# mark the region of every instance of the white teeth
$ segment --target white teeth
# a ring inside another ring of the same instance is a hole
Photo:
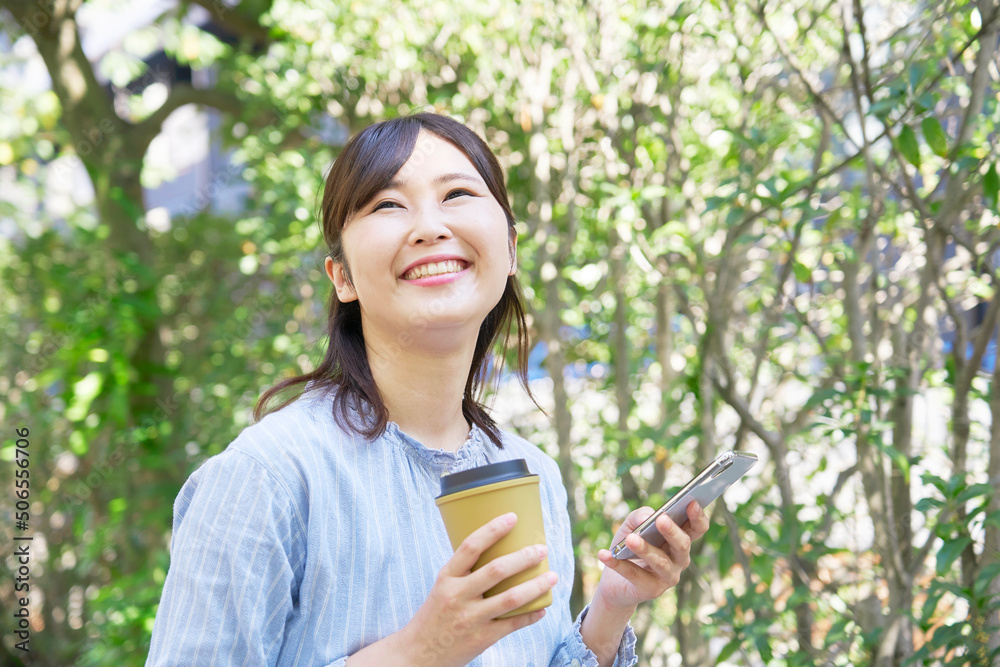
[[[407,272],[402,279],[411,280],[436,275],[459,272],[463,270],[463,266],[457,261],[451,259],[446,261],[427,264],[417,267]]]

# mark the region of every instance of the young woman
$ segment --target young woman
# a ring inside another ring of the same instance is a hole
[[[322,207],[323,231],[330,250],[325,269],[334,286],[329,308],[329,345],[323,362],[314,372],[284,381],[262,395],[253,424],[191,476],[176,499],[170,566],[154,628],[148,665],[478,665],[635,665],[635,635],[627,624],[637,605],[673,587],[689,561],[690,542],[706,532],[708,520],[694,502],[683,530],[663,515],[656,525],[667,540],[659,549],[632,535],[627,543],[641,561],[617,561],[604,549],[597,554],[605,566],[593,600],[574,621],[568,603],[573,577],[573,548],[564,490],[556,463],[530,443],[498,428],[479,401],[493,350],[515,326],[521,379],[526,383],[524,314],[516,278],[516,233],[500,165],[485,143],[466,126],[439,114],[417,114],[372,125],[350,140],[328,175]],[[517,518],[509,514],[487,522],[453,551],[434,501],[442,474],[521,457],[539,479],[547,542],[501,557],[472,573],[478,556],[512,528]],[[488,599],[483,591],[548,557],[550,572]],[[507,619],[496,618],[552,589],[555,602],[547,609]],[[653,512],[645,507],[630,513],[614,541],[621,539]],[[267,402],[291,388],[302,394],[267,412]]]

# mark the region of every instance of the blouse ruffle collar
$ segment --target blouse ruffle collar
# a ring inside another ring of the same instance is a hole
[[[454,452],[441,449],[431,449],[415,438],[401,430],[396,422],[388,421],[384,436],[398,446],[404,448],[409,456],[416,462],[434,469],[437,473],[442,475],[486,464],[485,446],[487,438],[478,425],[474,423],[465,442]]]

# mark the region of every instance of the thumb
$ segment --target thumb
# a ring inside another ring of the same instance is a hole
[[[620,528],[618,533],[623,535],[631,532],[649,518],[655,512],[652,508],[647,506],[643,506],[631,512],[626,519]]]

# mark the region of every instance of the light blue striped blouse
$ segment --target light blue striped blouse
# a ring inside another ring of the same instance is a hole
[[[497,449],[477,426],[457,453],[429,449],[390,423],[384,434],[372,442],[342,430],[332,416],[332,399],[313,391],[244,430],[225,451],[205,462],[186,482],[175,502],[170,566],[157,613],[147,665],[344,665],[348,656],[405,626],[426,598],[440,569],[454,553],[434,501],[442,475],[502,460],[524,457],[531,471],[539,475],[550,568],[560,573],[553,604],[541,621],[504,637],[469,664],[479,667],[597,666],[595,655],[584,644],[578,628],[586,610],[573,622],[568,604],[573,576],[572,544],[564,490],[556,463],[533,444],[504,431],[504,450]],[[627,628],[615,665],[635,665],[635,634]]]

